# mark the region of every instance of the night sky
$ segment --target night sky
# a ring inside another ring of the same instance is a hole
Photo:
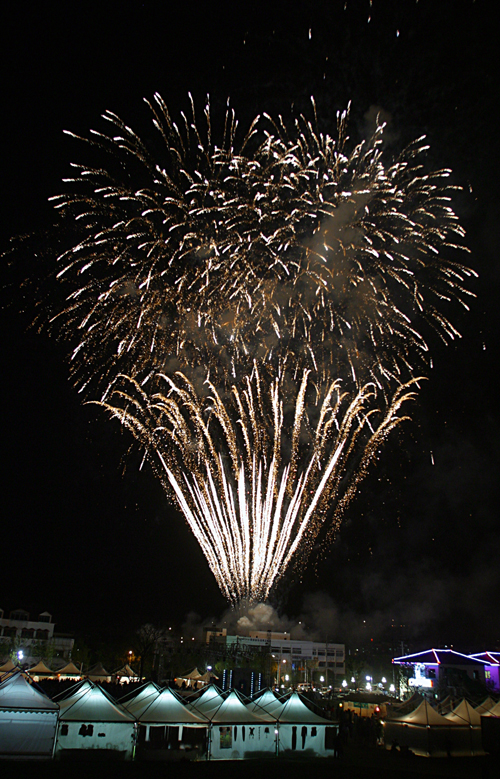
[[[62,192],[70,164],[88,153],[62,134],[63,128],[85,135],[108,108],[145,136],[150,132],[148,110],[141,100],[159,90],[174,117],[189,107],[187,92],[191,92],[200,111],[209,92],[214,114],[222,115],[229,96],[243,130],[259,111],[275,115],[306,110],[314,94],[323,128],[335,134],[336,112],[352,100],[350,136],[360,141],[378,110],[388,122],[388,157],[422,134],[429,136],[429,168],[452,167],[452,181],[465,187],[453,203],[467,232],[471,266],[479,272],[471,311],[453,319],[464,337],[448,347],[432,340],[433,368],[412,411],[414,421],[395,432],[348,511],[333,547],[315,549],[302,580],[286,576],[274,602],[281,614],[305,620],[338,641],[394,636],[392,625],[414,646],[442,643],[465,649],[499,648],[498,421],[494,365],[498,363],[498,177],[496,47],[496,27],[483,2],[440,0],[358,0],[298,3],[236,4],[227,16],[221,3],[177,3],[104,3],[105,12],[88,3],[70,4],[13,5],[2,13],[2,250],[7,249],[9,236],[46,230],[55,220],[47,197]],[[147,622],[181,624],[190,611],[194,622],[219,617],[227,608],[203,556],[180,514],[168,503],[148,467],[139,473],[139,454],[127,454],[131,439],[92,406],[84,406],[69,381],[65,345],[29,329],[35,302],[17,287],[23,273],[37,279],[38,267],[31,239],[13,270],[4,264],[5,287],[2,293],[2,502],[0,608],[52,612],[59,630],[123,630]]]

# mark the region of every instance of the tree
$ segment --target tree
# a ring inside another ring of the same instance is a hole
[[[139,675],[142,680],[146,663],[151,659],[151,675],[154,671],[154,661],[158,646],[161,641],[166,638],[167,632],[165,628],[161,628],[148,623],[139,628],[136,632],[135,644],[134,649],[136,656],[140,657],[140,666]]]
[[[346,659],[346,675],[350,678],[354,677],[358,686],[359,686],[359,681],[364,669],[365,669],[366,665],[365,659],[361,655],[357,654],[349,654]]]

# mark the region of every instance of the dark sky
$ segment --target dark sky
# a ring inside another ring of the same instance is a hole
[[[464,337],[447,348],[434,341],[434,367],[414,409],[414,421],[396,433],[350,507],[334,546],[315,550],[301,582],[286,577],[277,596],[279,609],[291,617],[313,612],[343,641],[365,629],[380,638],[390,634],[390,625],[404,623],[408,640],[492,649],[500,642],[499,618],[498,423],[494,366],[498,361],[498,168],[494,23],[483,2],[369,0],[293,3],[236,4],[226,16],[222,5],[186,1],[173,10],[170,3],[105,3],[106,12],[89,4],[12,5],[2,15],[2,249],[11,235],[49,228],[54,216],[46,198],[61,191],[61,182],[79,151],[62,133],[65,128],[85,135],[105,109],[113,110],[135,128],[149,128],[143,99],[159,90],[174,116],[188,107],[188,90],[200,106],[209,91],[214,114],[223,111],[228,95],[244,128],[258,112],[290,114],[290,106],[305,108],[314,94],[323,126],[335,130],[335,114],[352,99],[351,136],[363,138],[370,114],[382,109],[389,123],[391,153],[425,132],[430,141],[429,165],[453,168],[453,182],[465,186],[454,205],[468,234],[471,264],[480,274],[471,311],[456,322]],[[83,406],[69,381],[64,346],[26,329],[33,315],[32,300],[16,291],[15,275],[38,273],[31,242],[15,271],[5,270],[6,289],[2,295],[2,557],[0,569],[0,608],[52,612],[60,630],[75,630],[93,625],[118,631],[143,622],[181,622],[190,610],[205,618],[222,614],[225,603],[194,539],[147,469],[139,474],[137,455],[123,457],[131,441],[91,407]]]

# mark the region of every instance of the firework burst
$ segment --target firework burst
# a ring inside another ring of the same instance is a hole
[[[384,439],[403,418],[399,409],[414,393],[414,383],[429,350],[420,324],[430,324],[445,340],[459,335],[442,310],[444,302],[457,298],[466,307],[468,268],[449,259],[450,251],[462,248],[463,231],[452,208],[448,169],[426,174],[419,161],[426,147],[420,138],[388,166],[382,161],[382,125],[371,138],[348,151],[347,111],[338,115],[336,139],[317,130],[317,124],[301,116],[290,131],[282,120],[257,117],[238,146],[235,114],[228,109],[219,145],[214,139],[208,101],[200,130],[192,102],[190,116],[175,124],[159,94],[150,105],[158,143],[154,153],[116,114],[105,113],[112,133],[92,132],[87,142],[104,161],[96,167],[73,165],[75,175],[66,180],[72,192],[52,198],[57,209],[74,221],[79,237],[58,257],[57,278],[67,288],[64,305],[51,316],[50,326],[72,343],[72,371],[75,381],[134,434],[167,490],[179,504],[225,596],[231,601],[263,599],[297,555],[307,556],[327,514],[333,515],[334,526]]]

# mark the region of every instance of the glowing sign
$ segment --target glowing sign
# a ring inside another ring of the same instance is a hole
[[[409,681],[409,686],[413,687],[417,687],[432,688],[434,683],[434,681],[430,679],[427,679],[423,677],[419,677],[417,678],[411,678],[407,681]]]

